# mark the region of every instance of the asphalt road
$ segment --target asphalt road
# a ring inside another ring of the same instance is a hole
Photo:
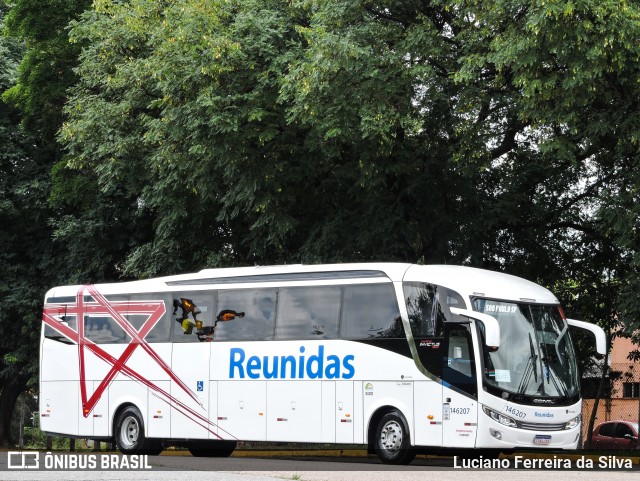
[[[478,470],[454,469],[452,459],[418,459],[408,466],[394,466],[382,465],[374,458],[334,458],[274,459],[243,457],[234,457],[222,459],[206,458],[196,458],[189,456],[165,456],[148,457],[152,470],[130,472],[124,471],[48,471],[0,471],[0,480],[14,481],[33,480],[112,480],[159,481],[179,479],[183,481],[270,481],[279,480],[308,481],[423,481],[428,478],[435,478],[439,481],[467,481],[471,479],[482,481],[510,480],[519,481],[539,481],[541,477],[558,476],[561,480],[600,481],[606,476],[607,481],[632,480],[638,479],[637,464],[632,471],[604,471],[594,470],[572,471],[552,471],[503,469],[497,470]]]

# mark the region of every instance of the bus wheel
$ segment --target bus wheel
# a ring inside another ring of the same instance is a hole
[[[140,411],[134,406],[128,406],[119,414],[115,422],[115,439],[118,449],[125,454],[159,454],[162,450],[160,444],[147,439],[144,432],[144,427]]]
[[[237,443],[236,441],[214,441],[212,442],[198,443],[187,447],[194,457],[228,457],[232,454],[236,447]]]
[[[383,416],[377,425],[375,443],[375,451],[382,462],[386,464],[409,464],[414,458],[416,454],[410,445],[409,432],[407,425],[401,413],[396,410]]]

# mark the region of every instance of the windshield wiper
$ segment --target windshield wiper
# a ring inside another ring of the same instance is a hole
[[[532,373],[532,371],[534,375],[534,379],[536,383],[538,382],[537,365],[537,361],[538,357],[535,352],[533,341],[530,333],[529,332],[530,355],[521,381],[517,391],[519,395],[523,394],[527,387]]]
[[[569,396],[568,390],[562,379],[560,379],[552,368],[547,358],[546,357],[541,359],[544,364],[546,369],[549,374],[547,377],[547,381],[548,383],[550,378],[558,392],[562,392],[567,399]]]
[[[532,365],[533,367],[534,379],[536,383],[538,382],[537,375],[537,360],[538,356],[535,354],[535,350],[532,338],[531,333],[529,333],[528,336],[529,337],[530,349],[531,354],[530,359],[533,360]]]

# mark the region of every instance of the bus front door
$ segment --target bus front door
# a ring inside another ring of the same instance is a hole
[[[470,448],[475,446],[478,414],[476,369],[471,331],[469,325],[459,324],[446,324],[445,329],[443,365],[442,414],[442,443],[444,447],[457,447]]]

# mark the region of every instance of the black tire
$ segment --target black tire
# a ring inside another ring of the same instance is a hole
[[[159,441],[147,439],[145,435],[143,420],[141,413],[135,406],[128,406],[120,412],[115,421],[114,426],[114,437],[116,445],[122,454],[140,454],[157,455],[162,451],[162,447]]]
[[[374,445],[376,453],[381,461],[386,464],[392,464],[397,465],[404,464],[408,464],[414,459],[416,454],[415,450],[411,448],[409,430],[403,415],[398,411],[394,411],[384,415],[379,421],[375,431]]]
[[[193,457],[229,457],[235,449],[237,445],[237,441],[214,441],[210,442],[195,443],[187,447]]]

